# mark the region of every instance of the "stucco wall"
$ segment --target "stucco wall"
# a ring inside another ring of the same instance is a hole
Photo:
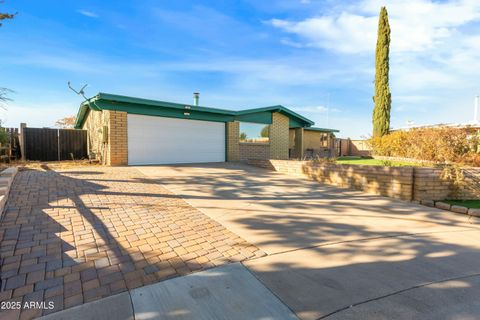
[[[321,143],[321,137],[323,133],[315,131],[311,131],[305,130],[304,135],[304,149],[310,149],[319,150],[323,147]]]

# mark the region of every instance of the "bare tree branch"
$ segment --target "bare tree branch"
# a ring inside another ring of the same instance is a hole
[[[9,95],[7,94],[13,93],[13,91],[7,88],[4,88],[0,87],[0,108],[6,110],[7,110],[7,103],[11,101],[13,100],[7,96]]]
[[[17,13],[1,13],[0,11],[0,21],[9,19],[13,19]],[[0,1],[0,3],[2,3],[5,1]],[[0,23],[0,28],[2,25],[2,23]]]

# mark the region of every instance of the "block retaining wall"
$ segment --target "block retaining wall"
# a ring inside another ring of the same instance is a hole
[[[464,184],[454,195],[452,183],[441,179],[442,169],[418,167],[389,167],[360,165],[322,164],[305,161],[283,160],[248,160],[248,164],[309,179],[336,186],[355,189],[374,194],[411,201],[454,199],[480,199],[480,168],[464,168],[465,179]]]

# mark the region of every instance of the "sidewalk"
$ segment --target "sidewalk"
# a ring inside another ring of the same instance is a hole
[[[249,319],[297,319],[297,317],[262,284],[240,263],[227,265],[169,280],[143,287],[42,317],[43,320],[116,319],[121,320],[138,319],[174,319],[178,320],[197,319],[236,319],[240,320]]]

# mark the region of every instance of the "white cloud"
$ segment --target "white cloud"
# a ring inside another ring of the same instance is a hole
[[[314,113],[318,113],[325,114],[330,112],[331,113],[336,113],[340,112],[340,109],[336,108],[329,108],[321,105],[319,106],[314,106],[296,107],[292,107],[292,111],[293,110],[296,112]]]
[[[373,80],[375,47],[379,9],[383,4],[387,7],[391,29],[390,80],[393,104],[392,122],[404,124],[406,120],[413,120],[417,123],[456,122],[468,122],[471,117],[471,100],[475,94],[479,94],[478,75],[480,68],[480,38],[478,31],[480,16],[480,0],[448,0],[444,1],[424,0],[365,0],[350,6],[331,7],[322,14],[314,14],[302,20],[272,19],[269,23],[289,35],[288,42],[281,40],[286,46],[293,42],[300,52],[305,47],[318,48],[335,54],[335,61],[350,60],[352,66],[363,64],[372,69],[356,76],[356,82],[359,88],[374,90],[369,82]],[[336,66],[341,69],[346,66]]]
[[[389,15],[389,19],[392,31],[392,52],[417,52],[431,49],[442,43],[456,34],[456,28],[480,18],[480,1],[465,0],[441,2],[435,2],[428,0],[418,0],[406,1],[398,0],[386,1],[366,0],[355,6],[351,7],[347,10],[324,15],[316,16],[299,21],[292,21],[280,19],[274,19],[270,20],[271,25],[287,32],[298,36],[305,41],[307,45],[336,51],[344,53],[355,53],[374,52],[378,20],[378,14],[380,6],[386,4]]]
[[[87,17],[94,18],[99,18],[99,15],[96,13],[88,10],[82,9],[77,10],[78,13]]]
[[[375,35],[370,32],[365,32],[365,30],[373,30],[376,23],[376,19],[372,17],[365,17],[348,13],[342,13],[338,16],[326,16],[311,18],[298,22],[294,22],[277,19],[273,19],[270,21],[272,25],[289,33],[297,34],[302,38],[306,40],[306,46],[323,48],[346,53],[354,53],[358,52],[371,51],[370,44],[375,41]]]

